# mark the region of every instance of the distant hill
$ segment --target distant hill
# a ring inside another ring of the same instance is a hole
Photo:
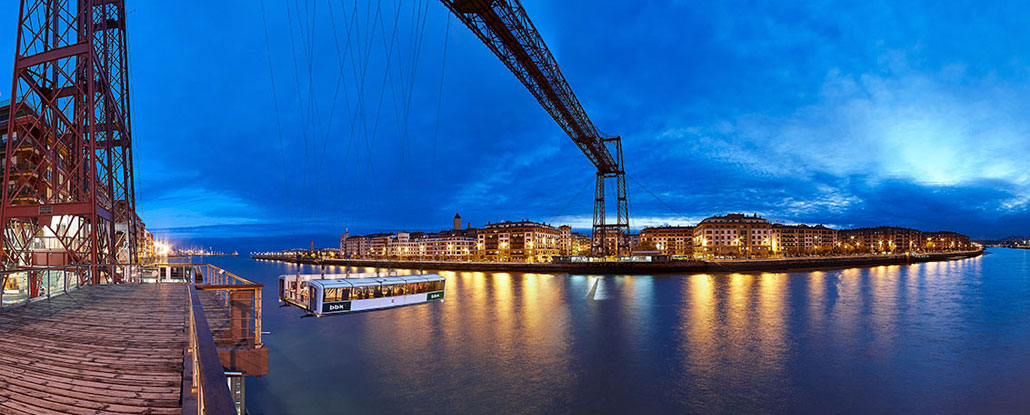
[[[994,240],[980,240],[974,241],[980,244],[986,246],[1015,246],[1017,245],[1026,246],[1028,241],[1030,237],[1022,236],[1010,236],[1005,238]]]

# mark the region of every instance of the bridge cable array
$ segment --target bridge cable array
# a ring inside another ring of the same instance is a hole
[[[260,0],[263,27],[264,31],[266,50],[268,60],[270,80],[273,98],[273,104],[275,112],[279,150],[282,167],[281,171],[283,178],[283,195],[289,195],[289,185],[287,165],[285,155],[285,149],[283,143],[283,134],[281,117],[278,94],[275,81],[274,68],[271,58],[272,54],[269,40],[268,29],[264,0]],[[291,225],[293,221],[293,217],[291,214]]]
[[[449,32],[451,21],[451,15],[447,14],[446,24],[445,28],[441,67],[436,116],[434,127],[432,154],[431,162],[435,163],[436,158],[437,142],[439,131],[439,123],[441,114],[444,82],[446,66],[447,50],[449,38]]]
[[[282,101],[275,74],[272,45],[265,2],[261,0],[261,8],[281,156],[285,198],[298,201],[286,204],[293,223],[310,224],[342,224],[347,210],[376,211],[371,203],[380,199],[383,179],[376,174],[381,163],[376,163],[377,140],[383,135],[384,106],[393,106],[398,147],[395,189],[401,189],[406,176],[419,177],[407,171],[419,164],[408,162],[412,157],[410,138],[412,114],[415,104],[415,86],[423,52],[431,0],[414,0],[408,10],[402,2],[327,0],[288,0],[284,2],[293,78],[293,84],[299,116],[296,129],[283,111]],[[303,156],[299,168],[292,168],[287,162],[292,144],[302,142]],[[317,35],[326,24],[333,37],[325,46]],[[338,114],[341,97],[346,111],[346,126],[340,126]],[[439,128],[441,97],[437,97],[437,107],[433,152]],[[439,94],[443,92],[445,61],[441,65]],[[331,89],[321,87],[323,77],[333,77]],[[323,72],[328,65],[320,59],[332,59],[331,75]],[[321,50],[327,47],[335,52],[335,60]],[[447,47],[448,19],[444,42],[444,60]],[[290,181],[291,173],[299,174],[300,180]],[[321,203],[303,203],[315,196]],[[343,140],[333,138],[348,129]],[[347,198],[348,193],[367,196]],[[299,182],[295,189],[288,188],[292,182]],[[392,196],[399,198],[401,192],[393,191]],[[409,21],[401,20],[410,13]]]

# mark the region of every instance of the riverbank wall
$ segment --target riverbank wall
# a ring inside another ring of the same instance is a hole
[[[935,262],[970,258],[979,256],[983,254],[983,249],[969,251],[932,253],[913,255],[904,254],[886,255],[817,257],[752,260],[740,260],[706,261],[707,272],[749,272],[832,269],[871,267],[889,265],[903,265],[927,262]]]
[[[902,265],[925,262],[954,260],[975,257],[983,254],[983,249],[969,251],[910,255],[904,254],[886,255],[817,257],[751,260],[719,260],[715,261],[677,260],[666,262],[614,262],[536,263],[413,261],[358,259],[334,259],[292,258],[271,254],[253,254],[251,258],[311,265],[369,267],[397,269],[471,271],[542,273],[601,274],[632,274],[695,273],[701,272],[714,273],[759,272],[867,267],[887,265]]]

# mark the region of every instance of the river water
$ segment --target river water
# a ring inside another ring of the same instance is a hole
[[[278,307],[274,281],[279,274],[296,272],[295,266],[243,258],[210,258],[206,260],[264,284],[264,341],[270,349],[270,375],[247,380],[247,403],[252,414],[376,413],[715,413],[901,413],[1025,413],[1030,401],[1030,250],[991,249],[983,257],[946,262],[816,272],[639,276],[598,276],[467,272],[442,272],[447,278],[446,302],[349,315],[304,319],[299,309]]]

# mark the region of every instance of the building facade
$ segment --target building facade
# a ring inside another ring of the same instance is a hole
[[[341,250],[345,258],[359,258],[361,259],[376,258],[376,253],[372,247],[372,242],[374,238],[381,237],[388,234],[371,234],[369,235],[362,235],[348,236],[344,241]]]
[[[971,250],[973,246],[968,236],[948,231],[938,231],[936,232],[928,232],[923,234],[924,240],[923,249],[928,252],[941,252]]]
[[[923,246],[923,232],[909,228],[885,226],[861,228],[847,229],[838,231],[838,240],[841,244],[841,251],[846,254],[857,253],[873,253],[882,254],[912,252],[921,251]]]
[[[772,224],[758,215],[728,214],[707,218],[696,226],[669,226],[643,228],[635,237],[634,249],[638,252],[657,252],[664,255],[710,259],[796,257],[838,254],[875,254],[917,252],[945,252],[971,249],[975,247],[968,237],[954,232],[922,232],[914,229],[886,226],[837,230],[821,225],[790,225]],[[455,214],[452,229],[434,233],[410,232],[384,233],[352,236],[347,233],[341,235],[340,253],[343,258],[449,261],[548,262],[557,256],[579,256],[591,254],[593,241],[590,236],[575,232],[567,224],[556,228],[548,224],[523,220],[488,224],[481,229],[461,228],[461,217]],[[613,249],[618,238],[613,236],[607,241]],[[141,245],[141,251],[146,252],[147,248]]]
[[[693,245],[695,257],[702,259],[752,258],[769,257],[772,252],[772,226],[767,220],[756,215],[750,216],[743,214],[728,214],[723,216],[715,216],[704,219],[695,228],[693,233],[694,239]]]
[[[477,259],[485,261],[506,262],[546,262],[560,254],[560,243],[561,235],[558,229],[546,224],[523,220],[516,222],[508,221],[487,225],[477,231]]]
[[[652,227],[644,228],[640,231],[638,249],[646,251],[653,250],[665,255],[680,256],[694,256],[694,226],[664,226],[662,227]]]
[[[559,236],[559,255],[564,256],[574,256],[589,255],[591,251],[591,240],[590,236],[577,232],[572,231],[571,226],[567,225],[558,226]]]
[[[450,230],[431,234],[416,232],[399,232],[392,234],[382,234],[347,236],[341,244],[341,252],[345,258],[364,259],[423,260],[428,261],[468,261],[475,258],[476,246],[475,230]]]
[[[826,255],[835,252],[838,234],[837,230],[820,225],[811,226],[807,225],[785,225],[775,224],[772,228],[772,254],[780,256],[809,256]]]
[[[439,234],[441,235],[433,235],[419,240],[420,252],[423,260],[450,261],[469,261],[475,259],[476,249],[476,237],[461,235]]]

